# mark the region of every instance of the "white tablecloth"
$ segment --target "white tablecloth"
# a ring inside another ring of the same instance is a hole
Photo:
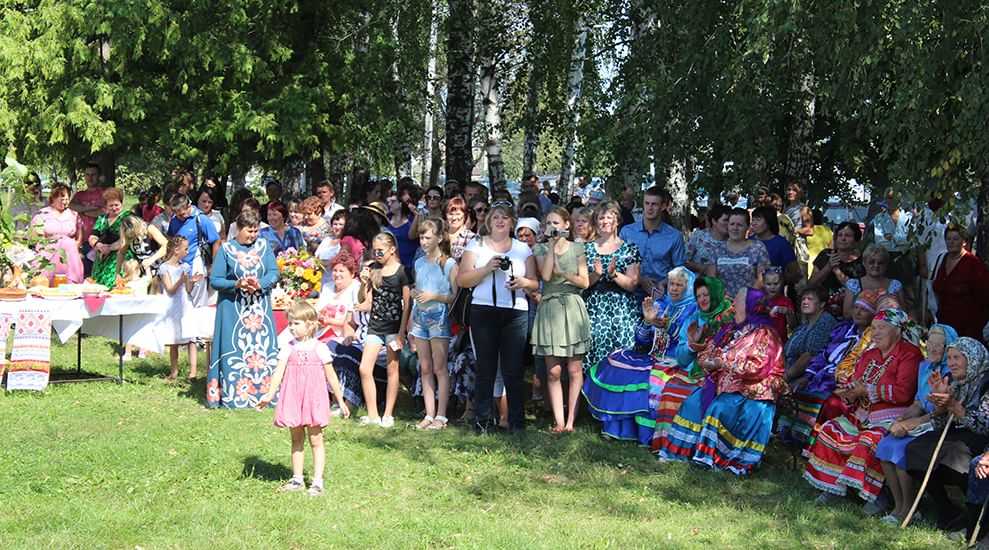
[[[155,322],[164,314],[169,304],[168,297],[158,296],[109,296],[95,313],[89,311],[82,299],[66,300],[52,300],[30,297],[23,301],[15,302],[0,302],[0,311],[14,313],[23,308],[46,308],[52,311],[53,328],[63,344],[80,330],[85,334],[104,336],[115,340],[119,338],[140,348],[161,353],[163,348],[154,331]]]

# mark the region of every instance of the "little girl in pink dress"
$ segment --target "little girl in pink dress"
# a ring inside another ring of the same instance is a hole
[[[318,314],[311,304],[301,301],[295,303],[286,315],[290,331],[295,339],[279,351],[277,366],[267,392],[259,401],[256,407],[259,411],[267,407],[280,389],[275,411],[275,426],[290,428],[292,447],[291,458],[293,477],[277,491],[292,491],[304,489],[303,473],[304,467],[304,445],[307,432],[313,455],[314,470],[308,496],[320,496],[323,491],[323,475],[325,467],[325,453],[322,431],[330,422],[328,384],[336,398],[343,416],[349,418],[350,412],[342,396],[338,378],[332,366],[332,357],[326,344],[316,339],[315,334],[318,324]]]

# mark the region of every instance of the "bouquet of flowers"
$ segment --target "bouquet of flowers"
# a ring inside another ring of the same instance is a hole
[[[312,297],[320,292],[323,269],[322,263],[311,255],[305,250],[300,251],[289,247],[278,254],[276,260],[281,277],[279,285],[291,299],[306,299]]]

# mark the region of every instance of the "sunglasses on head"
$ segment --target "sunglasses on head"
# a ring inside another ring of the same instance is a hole
[[[783,271],[783,268],[778,266],[771,266],[763,269],[763,275],[770,274],[775,274],[782,275]]]

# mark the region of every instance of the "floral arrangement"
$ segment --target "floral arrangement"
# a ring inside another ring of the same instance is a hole
[[[63,251],[56,252],[55,238],[46,238],[39,232],[29,230],[31,218],[28,212],[18,206],[30,203],[25,177],[29,174],[28,168],[18,162],[11,151],[2,161],[5,166],[0,172],[0,218],[0,250],[6,251],[0,257],[0,273],[2,277],[0,285],[18,287],[26,286],[32,278],[42,273],[53,269],[53,260],[57,255],[63,263],[66,259]]]
[[[323,269],[322,263],[304,250],[300,251],[289,247],[278,254],[276,260],[281,275],[279,286],[291,299],[306,299],[312,297],[320,292]]]

